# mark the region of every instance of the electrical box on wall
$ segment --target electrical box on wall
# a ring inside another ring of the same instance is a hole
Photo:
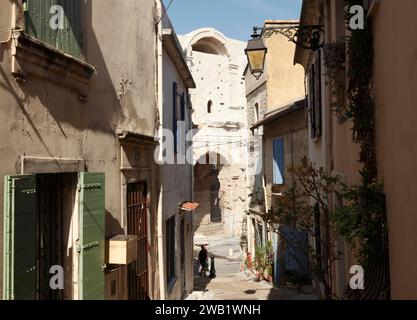
[[[113,265],[127,265],[133,262],[137,259],[137,243],[138,239],[137,236],[127,235],[118,235],[108,240],[107,249],[108,247],[107,263]]]

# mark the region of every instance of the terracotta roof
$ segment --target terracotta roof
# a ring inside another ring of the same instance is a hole
[[[198,208],[200,204],[196,202],[184,202],[180,207],[182,210],[191,212],[192,211]]]

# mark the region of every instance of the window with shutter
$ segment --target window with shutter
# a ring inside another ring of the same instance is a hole
[[[284,138],[282,137],[280,138],[274,139],[273,144],[273,184],[278,185],[283,185],[284,183],[285,176],[284,175]]]
[[[309,107],[310,123],[311,137],[313,140],[316,136],[315,119],[316,121],[315,114],[315,80],[314,82],[315,76],[315,68],[314,64],[312,64],[310,69],[309,78]]]
[[[25,0],[25,32],[41,41],[45,42],[64,52],[72,55],[78,58],[82,58],[82,43],[81,20],[81,0]],[[52,28],[50,24],[51,20],[56,18],[59,12],[50,9],[57,5],[63,7],[63,28]]]
[[[321,81],[321,52],[322,51],[318,50],[315,57],[315,77],[314,81],[315,83],[315,129],[316,137],[320,137],[322,132],[322,111],[321,113],[322,107],[322,101],[321,88],[322,90]]]
[[[314,63],[311,65],[309,75],[309,110],[310,116],[311,138],[314,139],[320,137],[322,133],[322,97],[321,92],[322,88],[321,81],[321,54],[319,49],[314,56]]]
[[[36,247],[37,243],[36,230],[36,207],[37,198],[36,191],[37,189],[35,176],[5,176],[4,200],[3,221],[3,300],[32,300],[36,299]]]
[[[78,187],[79,193],[79,245],[78,250],[80,255],[79,262],[79,296],[80,300],[104,300],[104,272],[103,268],[105,261],[105,247],[105,173],[90,173],[84,172],[79,174],[79,183]]]

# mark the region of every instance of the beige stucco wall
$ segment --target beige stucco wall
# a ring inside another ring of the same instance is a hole
[[[293,167],[300,165],[301,161],[301,158],[307,156],[308,152],[307,133],[307,127],[305,121],[305,116],[304,109],[301,109],[279,119],[278,119],[272,124],[264,126],[264,173],[265,177],[268,202],[268,209],[274,206],[274,198],[275,196],[270,193],[281,193],[291,184],[292,176],[288,170]],[[284,137],[284,185],[280,186],[273,185],[273,139]]]
[[[415,137],[415,132],[417,117],[417,44],[415,40],[417,36],[417,22],[415,18],[417,10],[417,2],[413,0],[404,0],[400,2],[393,0],[379,1],[379,5],[373,16],[374,45],[375,49],[374,71],[376,110],[376,130],[378,169],[381,177],[384,181],[384,186],[387,199],[392,299],[417,299],[417,234],[416,230],[417,224],[417,188],[416,184],[417,178],[416,162],[417,156],[417,141]]]
[[[295,44],[291,42],[284,36],[280,34],[275,34],[264,40],[266,47],[269,49],[266,57],[267,82],[268,102],[268,107],[270,110],[285,106],[302,99],[305,97],[304,82],[304,69],[299,65],[293,65],[293,59],[295,51]],[[265,21],[265,27],[274,26],[272,22]]]
[[[50,81],[30,76],[23,82],[17,82],[11,75],[11,43],[0,45],[0,119],[2,123],[0,130],[0,149],[2,154],[0,168],[0,176],[20,173],[19,161],[20,155],[56,158],[76,158],[85,160],[87,171],[106,172],[106,236],[122,233],[126,219],[121,208],[122,200],[121,196],[122,182],[120,152],[120,145],[116,134],[116,130],[127,130],[147,135],[153,136],[155,131],[156,104],[155,99],[155,60],[154,45],[155,39],[153,22],[154,2],[142,0],[126,0],[122,2],[113,0],[92,1],[88,0],[83,7],[83,23],[86,61],[98,68],[96,73],[91,77],[87,101],[79,101],[78,94],[67,88]],[[3,2],[0,17],[0,30],[10,30],[11,1]],[[151,290],[157,286],[155,268],[153,264],[151,275]],[[156,206],[151,204],[151,226],[157,225],[154,221]],[[155,233],[152,229],[150,239],[151,246],[155,244]],[[0,202],[3,202],[3,183],[0,187]],[[155,189],[151,186],[152,199],[155,199]],[[2,236],[0,236],[0,254],[2,250]],[[153,258],[156,253],[151,249]],[[4,35],[0,34],[3,41]]]
[[[174,284],[167,288],[167,299],[181,299],[184,291],[192,292],[193,278],[193,240],[192,213],[186,212],[180,217],[178,208],[182,203],[192,200],[192,172],[193,168],[192,164],[187,163],[185,164],[166,164],[160,165],[160,182],[163,187],[160,195],[162,198],[163,226],[166,227],[166,221],[176,214],[176,254],[175,252],[177,278]],[[163,54],[163,109],[161,123],[163,129],[167,129],[173,131],[173,114],[174,110],[173,97],[173,83],[177,82],[177,89],[179,94],[188,92],[183,80],[179,74],[170,55],[164,49]],[[181,252],[180,239],[181,232],[185,232],[185,272],[181,269],[180,258]],[[188,132],[192,127],[190,110],[187,106],[185,110],[185,127]],[[180,219],[185,218],[185,230],[180,229]],[[183,286],[184,281],[182,276],[185,276],[186,287]],[[191,147],[190,142],[186,142],[186,147]],[[166,253],[163,258],[166,259]],[[164,235],[167,235],[165,230]]]

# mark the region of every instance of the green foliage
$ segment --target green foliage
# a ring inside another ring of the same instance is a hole
[[[373,81],[373,62],[374,56],[372,26],[367,18],[364,29],[350,30],[350,35],[346,38],[347,46],[348,83],[347,94],[348,106],[347,113],[353,122],[352,134],[353,142],[360,144],[360,161],[363,165],[361,172],[364,185],[372,184],[376,181],[377,173],[375,143],[375,103],[372,95]],[[363,1],[359,0],[345,0],[346,10],[345,14],[346,24],[348,27],[351,16],[349,12],[349,8],[355,5],[363,5]]]
[[[255,269],[258,271],[262,272],[271,267],[271,271],[272,270],[273,258],[273,247],[272,242],[267,242],[267,244],[263,246],[256,246],[255,253]]]
[[[332,271],[334,263],[340,258],[340,253],[337,249],[336,245],[337,241],[337,230],[335,222],[331,218],[331,198],[334,193],[346,189],[339,176],[330,174],[322,167],[318,168],[310,161],[306,157],[302,157],[300,165],[289,170],[292,177],[291,182],[281,197],[277,198],[276,203],[272,211],[262,215],[262,217],[287,244],[298,251],[304,252],[309,258],[310,269],[314,274],[325,286],[327,299],[333,298],[332,293],[332,283],[328,276]],[[302,242],[297,238],[281,232],[279,225],[288,226],[306,232],[313,241],[306,244]],[[315,246],[318,242],[322,250],[316,250]],[[318,213],[319,221],[315,221]]]
[[[342,196],[348,203],[340,208],[337,208],[333,216],[339,232],[352,246],[357,252],[358,258],[364,263],[369,256],[377,249],[384,244],[387,232],[387,225],[385,219],[385,200],[382,183],[377,183],[365,186],[354,186],[345,189]]]

